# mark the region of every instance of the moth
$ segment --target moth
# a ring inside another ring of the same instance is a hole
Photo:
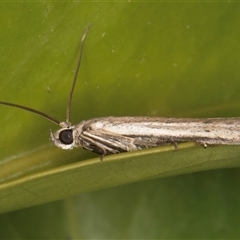
[[[66,112],[66,120],[62,122],[47,114],[32,108],[9,102],[0,101],[0,104],[18,108],[37,114],[53,122],[61,127],[57,132],[50,132],[50,138],[57,147],[68,150],[77,146],[104,156],[109,154],[113,154],[133,151],[170,144],[174,144],[177,148],[177,143],[184,142],[193,142],[201,144],[205,147],[208,145],[240,145],[240,118],[208,118],[202,119],[180,118],[143,117],[110,117],[96,118],[88,120],[84,120],[79,123],[72,125],[70,121],[70,114],[72,98],[81,62],[83,49],[83,44],[90,27],[90,24],[83,34],[80,43],[80,47],[78,60],[68,100]]]

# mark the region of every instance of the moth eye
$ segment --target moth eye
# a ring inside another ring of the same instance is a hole
[[[64,130],[62,131],[61,131],[59,135],[59,140],[62,142],[60,143],[67,144],[71,144],[73,143],[73,139],[72,130]]]

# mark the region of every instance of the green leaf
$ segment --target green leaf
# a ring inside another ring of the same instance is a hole
[[[19,174],[16,179],[0,185],[1,212],[10,211],[48,202],[79,194],[79,193],[92,191],[139,181],[194,172],[204,170],[234,167],[240,167],[239,159],[240,155],[240,151],[239,147],[209,147],[209,149],[199,148],[189,148],[187,143],[179,146],[186,146],[186,149],[180,147],[178,151],[174,150],[170,151],[170,147],[160,148],[156,148],[148,150],[104,157],[103,162],[98,158],[81,161],[77,163],[70,164],[28,175],[29,166],[24,165],[23,169],[18,170]],[[39,162],[43,162],[44,158],[41,151],[40,153],[30,154],[28,161],[26,156],[16,159],[21,162],[29,162],[33,159],[38,159]],[[54,152],[46,151],[47,155],[51,158],[55,157]],[[21,172],[25,172],[26,176],[19,177]],[[36,163],[35,168],[39,167]],[[6,175],[11,177],[11,174]]]
[[[86,26],[91,22],[92,26],[86,39],[80,73],[73,100],[72,113],[72,123],[95,117],[137,115],[184,117],[224,117],[239,116],[240,99],[239,64],[240,49],[239,44],[239,5],[232,3],[184,3],[180,2],[168,3],[116,3],[27,2],[0,2],[0,24],[1,28],[0,47],[1,62],[0,66],[1,76],[0,100],[12,102],[35,108],[54,116],[63,122],[68,94],[76,65],[80,38]],[[80,149],[65,151],[55,148],[49,141],[49,128],[55,131],[57,127],[35,115],[17,109],[0,106],[1,110],[0,203],[0,213],[21,209],[80,194],[78,198],[1,215],[0,224],[0,238],[116,238],[227,238],[240,236],[237,223],[239,195],[236,182],[239,181],[239,169],[176,176],[178,175],[214,169],[239,167],[240,151],[237,146],[218,146],[205,148],[189,143],[180,145],[177,151],[171,146],[104,157],[103,162],[96,155]],[[167,176],[175,176],[171,178],[157,179]],[[94,193],[85,193],[99,190]]]

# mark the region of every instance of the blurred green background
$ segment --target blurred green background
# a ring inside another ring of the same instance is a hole
[[[239,68],[240,58],[239,3],[229,2],[156,2],[152,3],[134,2],[44,2],[0,2],[0,61],[1,81],[0,100],[13,102],[32,107],[46,112],[62,121],[65,117],[66,103],[77,60],[79,40],[86,26],[91,22],[92,26],[86,40],[79,77],[73,100],[72,115],[72,124],[91,117],[138,115],[173,117],[228,117],[239,116],[240,100],[240,73]],[[134,171],[128,170],[129,161],[124,161],[125,156],[135,162],[134,154],[106,158],[106,163],[100,164],[96,155],[83,150],[63,151],[54,147],[49,141],[49,129],[56,130],[52,123],[31,114],[15,109],[1,106],[0,169],[1,182],[0,189],[0,212],[5,212],[46,202],[51,192],[57,192],[57,199],[61,198],[61,188],[53,188],[51,177],[78,166],[82,169],[94,173],[87,178],[97,182],[88,188],[88,181],[78,183],[85,186],[85,190],[99,190],[63,200],[7,213],[0,215],[0,239],[19,239],[42,238],[46,239],[119,238],[238,238],[240,234],[238,226],[240,194],[238,192],[239,168],[202,172],[151,180],[155,176],[139,174],[140,170],[147,169],[147,165],[141,165],[146,159],[132,164],[138,168],[138,178],[132,179],[123,173],[130,174]],[[189,149],[178,150],[193,158],[208,153],[208,160],[218,148],[209,148],[205,150],[199,147]],[[234,158],[234,163],[225,167],[238,166],[238,148],[220,148],[225,153],[224,157],[227,162]],[[72,186],[68,178],[59,178],[60,183],[71,192]],[[182,169],[174,175],[187,172],[188,165],[181,165]],[[45,184],[41,185],[35,179],[45,179]],[[228,151],[235,153],[234,157],[227,158]],[[169,149],[168,156],[179,154]],[[105,166],[112,163],[111,173]],[[116,181],[115,175],[125,179]],[[130,182],[138,182],[127,185],[117,186]],[[30,201],[24,205],[25,197]],[[170,158],[164,158],[171,165]],[[192,172],[202,169],[197,167]],[[101,168],[105,171],[102,175]],[[19,205],[14,206],[19,200]]]

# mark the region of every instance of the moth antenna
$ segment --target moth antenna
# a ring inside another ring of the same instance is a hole
[[[70,124],[70,115],[72,99],[73,94],[75,87],[78,74],[80,67],[82,56],[83,48],[83,44],[87,34],[91,26],[91,24],[89,24],[86,29],[81,39],[80,44],[79,55],[77,65],[74,76],[72,84],[69,95],[68,100],[66,112],[66,122],[69,126]]]
[[[70,125],[70,113],[71,107],[72,97],[74,90],[78,74],[80,67],[81,60],[82,56],[83,47],[83,43],[88,32],[90,28],[91,24],[89,25],[88,25],[81,39],[80,44],[79,56],[76,69],[75,72],[73,81],[69,96],[68,101],[66,113],[66,121],[67,125]],[[13,103],[8,102],[0,101],[0,104],[9,106],[25,110],[29,112],[31,112],[41,116],[56,124],[61,126],[61,122],[55,118],[45,113],[35,109],[21,105]]]
[[[25,110],[29,112],[31,112],[39,115],[45,118],[58,125],[60,125],[60,121],[59,121],[53,117],[45,113],[35,109],[28,107],[17,104],[6,102],[0,101],[0,104],[9,106],[14,107]]]

